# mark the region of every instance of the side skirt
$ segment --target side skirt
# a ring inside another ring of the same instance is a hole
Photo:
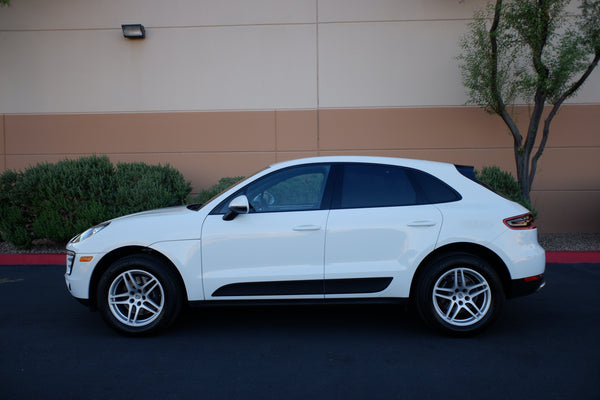
[[[410,302],[408,298],[354,298],[344,299],[337,298],[333,299],[285,299],[263,300],[220,300],[192,301],[188,304],[193,307],[245,306],[301,306],[324,305],[355,305],[378,304],[387,304],[406,305]]]
[[[223,286],[216,290],[211,297],[254,296],[291,295],[309,295],[332,294],[355,294],[376,293],[385,290],[394,278],[388,277],[376,278],[367,278],[345,279],[285,281],[251,282],[236,283]]]

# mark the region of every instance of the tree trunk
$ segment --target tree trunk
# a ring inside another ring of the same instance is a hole
[[[524,199],[528,202],[530,202],[530,192],[531,188],[529,172],[529,168],[530,152],[529,154],[522,148],[515,147],[514,151],[517,171],[517,178],[521,189],[521,193]]]

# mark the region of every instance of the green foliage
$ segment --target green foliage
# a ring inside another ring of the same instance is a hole
[[[142,163],[119,163],[116,168],[115,179],[114,203],[120,214],[128,214],[143,210],[154,209],[172,205],[183,204],[191,190],[189,183],[184,180],[182,174],[171,166],[149,165]]]
[[[600,53],[600,22],[600,1],[596,0],[582,0],[581,8],[582,14],[580,27],[586,42],[584,43],[596,53]]]
[[[28,247],[32,241],[31,236],[25,225],[27,222],[23,213],[20,208],[11,204],[12,205],[0,206],[0,231],[4,240],[13,244],[18,247]]]
[[[537,217],[537,212],[533,206],[526,200],[522,196],[519,184],[513,175],[509,172],[501,170],[498,166],[486,166],[480,171],[475,169],[475,177],[482,183],[503,196],[522,205],[528,209]]]
[[[72,237],[89,227],[111,218],[148,209],[183,204],[191,190],[190,184],[186,182],[180,172],[169,166],[152,166],[141,163],[120,163],[115,168],[106,156],[91,156],[73,160],[65,160],[54,164],[42,163],[19,172],[8,170],[0,175],[0,233],[3,239],[19,247],[29,247],[34,239],[49,239],[59,243],[64,243]]]
[[[489,3],[486,9],[475,14],[475,19],[469,26],[468,33],[459,41],[463,53],[458,57],[464,85],[468,90],[470,103],[481,105],[494,112],[499,110],[497,93],[506,105],[517,102],[532,103],[538,88],[552,104],[567,90],[588,66],[600,43],[600,6],[598,1],[584,0],[581,5],[582,14],[578,16],[567,16],[565,8],[571,2],[567,0],[519,0],[517,1],[504,1],[500,12],[498,29],[494,33],[498,46],[495,53],[490,38],[490,31],[495,9],[494,4]],[[493,71],[497,67],[497,73],[495,81]],[[499,92],[494,94],[494,84]]]
[[[220,179],[217,184],[213,185],[209,189],[205,189],[201,190],[199,194],[192,199],[192,203],[197,203],[204,204],[209,200],[232,186],[244,178],[243,176],[238,176],[236,177],[225,177]]]
[[[517,96],[519,83],[511,77],[511,72],[523,69],[518,63],[517,53],[521,50],[521,46],[511,48],[505,31],[501,30],[494,34],[500,46],[495,59],[491,48],[489,32],[490,18],[494,11],[493,4],[489,3],[486,9],[475,11],[474,21],[470,23],[468,31],[460,40],[460,45],[462,52],[458,57],[463,83],[467,90],[470,103],[481,105],[489,112],[496,112],[500,109],[499,98],[496,92],[500,92],[505,102],[512,103]],[[495,62],[498,68],[494,75],[494,67]]]

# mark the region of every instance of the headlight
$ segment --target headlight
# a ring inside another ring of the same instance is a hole
[[[109,222],[105,222],[90,228],[72,239],[71,239],[70,243],[77,243],[82,241],[96,234],[102,230],[110,224],[110,220]]]
[[[75,257],[75,253],[71,251],[67,251],[66,266],[66,274],[69,275],[71,274],[74,262]]]

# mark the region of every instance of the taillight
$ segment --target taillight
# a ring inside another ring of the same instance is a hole
[[[530,213],[504,219],[503,221],[505,225],[511,229],[517,230],[524,229],[531,229],[536,228],[534,221],[534,216]]]

